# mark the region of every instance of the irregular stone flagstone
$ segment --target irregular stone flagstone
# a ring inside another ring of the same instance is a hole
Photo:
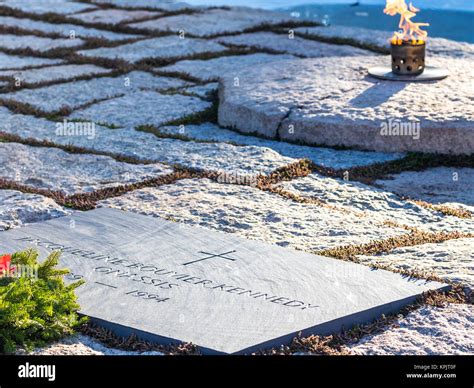
[[[380,186],[387,190],[394,192],[401,196],[408,197],[413,199],[426,201],[430,203],[464,207],[474,212],[474,169],[466,168],[457,168],[440,167],[419,171],[408,171],[395,175],[391,175],[388,179],[376,181],[376,185]]]
[[[354,354],[370,355],[472,355],[474,351],[474,306],[467,304],[451,304],[443,308],[428,306],[423,307],[398,320],[393,326],[382,333],[377,335],[366,336],[358,343],[349,347]]]
[[[298,159],[309,159],[319,165],[339,169],[374,164],[402,158],[405,154],[397,153],[390,153],[370,152],[347,150],[336,150],[327,148],[304,146],[278,141],[264,139],[252,136],[240,134],[234,131],[222,128],[210,123],[206,123],[201,125],[174,126],[166,126],[159,129],[161,133],[173,135],[183,136],[202,141],[208,141],[225,142],[242,145],[250,145],[269,148],[287,157]]]
[[[240,32],[263,25],[274,25],[297,20],[282,13],[278,13],[256,9],[241,7],[233,7],[230,9],[216,9],[208,10],[198,13],[177,15],[153,20],[130,24],[132,27],[146,30],[157,31],[169,31],[178,32],[183,31],[188,34],[195,36],[204,37],[219,34]]]
[[[72,39],[54,39],[39,37],[32,35],[16,35],[4,34],[0,36],[0,47],[7,49],[22,49],[29,48],[36,51],[43,52],[57,48],[68,48],[80,46],[85,42],[78,38]]]
[[[32,90],[24,90],[0,96],[0,99],[17,101],[31,105],[46,112],[54,112],[59,110],[63,107],[74,109],[94,101],[115,97],[142,90],[163,90],[171,88],[183,87],[190,84],[176,78],[172,78],[155,76],[149,73],[136,71],[116,77],[104,77],[95,79],[61,84],[49,86]],[[107,120],[104,116],[102,119]]]
[[[102,188],[134,183],[162,175],[170,174],[173,170],[161,164],[145,165],[135,165],[119,162],[107,156],[80,154],[70,154],[57,148],[31,147],[16,143],[0,143],[0,163],[2,167],[0,174],[0,178],[6,179],[37,188],[63,192],[67,194],[72,194],[80,192],[90,192]]]
[[[138,38],[140,35],[125,34],[85,27],[73,24],[54,24],[30,19],[0,16],[0,24],[5,26],[16,27],[26,30],[37,31],[59,34],[65,38],[69,38],[74,35],[77,38],[100,38],[112,41],[118,41]]]
[[[142,8],[149,8],[168,11],[173,11],[196,8],[184,2],[176,2],[173,0],[94,0],[93,2],[97,4],[110,4],[119,7]]]
[[[8,0],[1,3],[1,6],[3,6],[19,10],[26,12],[39,14],[52,13],[62,14],[65,15],[87,10],[98,8],[94,5],[85,3],[75,2],[64,0]]]
[[[375,30],[356,27],[340,26],[328,26],[326,27],[302,27],[294,29],[294,31],[305,36],[312,36],[316,38],[320,37],[324,38],[347,39],[354,40],[362,44],[371,44],[380,48],[389,49],[390,45],[390,39],[393,35],[393,32],[387,31]],[[466,42],[458,42],[442,38],[429,37],[427,43],[427,49],[428,55],[426,64],[430,65],[431,55],[438,55],[463,58],[474,58],[474,45]]]
[[[187,74],[204,81],[215,81],[222,77],[238,77],[241,71],[247,67],[259,67],[265,64],[290,59],[294,59],[296,57],[289,55],[253,54],[249,55],[225,56],[207,60],[186,60],[180,61],[172,65],[160,68],[161,71],[168,72],[179,72]]]
[[[367,76],[367,68],[390,61],[389,57],[365,57],[340,57],[335,62],[332,58],[310,59],[270,63],[261,66],[247,67],[238,73],[239,85],[235,87],[235,75],[231,74],[223,80],[220,91],[219,124],[249,133],[259,133],[268,137],[275,137],[312,144],[339,145],[382,151],[412,151],[466,154],[474,152],[474,138],[473,134],[474,110],[472,99],[474,72],[468,60],[449,58],[449,67],[453,74],[446,80],[430,83],[407,83],[375,80]],[[397,134],[401,123],[410,123],[408,135]],[[443,59],[432,59],[432,64],[442,66],[446,63]]]
[[[127,351],[110,348],[105,346],[93,338],[82,335],[75,335],[54,343],[43,348],[38,348],[26,354],[31,355],[72,355],[79,356],[96,355],[119,356],[136,356],[140,355],[145,356],[159,356],[164,354],[157,351],[147,351],[143,352],[137,351]],[[16,353],[22,355],[26,352],[20,351]]]
[[[145,59],[154,58],[166,59],[183,57],[201,53],[216,53],[226,51],[227,48],[217,43],[198,39],[181,39],[176,35],[143,40],[136,42],[119,46],[107,48],[102,48],[80,51],[77,53],[88,57],[92,57],[114,59],[121,59],[131,63],[135,63]]]
[[[351,56],[358,55],[370,55],[367,51],[345,45],[335,45],[303,39],[298,37],[290,40],[288,34],[277,34],[269,32],[259,32],[255,33],[243,34],[238,35],[219,37],[214,40],[220,43],[241,46],[255,47],[261,49],[268,49],[307,58],[314,57]]]
[[[474,238],[463,238],[465,239],[450,240],[442,243],[434,244],[426,244],[410,247],[398,248],[388,253],[375,256],[358,256],[357,259],[364,263],[385,265],[398,269],[424,271],[433,273],[443,279],[462,283],[467,285],[474,289],[474,251],[473,253],[474,242]]]
[[[162,14],[158,12],[142,11],[140,10],[134,11],[115,9],[102,9],[94,11],[83,13],[76,14],[70,17],[84,22],[91,23],[111,24],[113,25],[126,22],[131,22],[136,20],[160,16]]]
[[[131,192],[125,195],[100,202],[100,206],[111,207],[153,216],[157,216],[192,225],[196,225],[229,233],[236,233],[241,236],[274,244],[307,251],[314,251],[349,244],[359,244],[404,234],[405,230],[393,228],[385,228],[374,220],[316,205],[297,203],[277,195],[246,186],[216,183],[206,179],[188,179],[157,188],[148,188]],[[222,175],[222,181],[225,182],[227,177]]]
[[[27,84],[31,84],[61,80],[68,80],[87,75],[103,74],[111,72],[111,70],[93,65],[83,64],[85,65],[66,65],[54,66],[43,68],[27,70],[20,70],[0,71],[0,77],[7,77],[16,82],[19,80],[21,82],[20,86]]]
[[[19,69],[29,67],[41,66],[59,64],[63,62],[62,60],[55,60],[43,58],[30,57],[22,56],[11,55],[0,53],[0,70],[11,69]]]
[[[238,147],[223,143],[207,144],[167,139],[161,139],[150,133],[140,132],[130,128],[120,129],[111,129],[95,125],[95,135],[91,140],[88,136],[56,134],[57,123],[25,115],[13,114],[4,107],[0,107],[0,131],[28,138],[53,141],[58,144],[67,145],[72,145],[102,152],[110,152],[140,159],[173,164],[178,164],[191,168],[213,171],[225,172],[230,176],[252,178],[259,174],[267,174],[296,160],[281,155],[267,148],[249,146],[245,147]]]
[[[300,196],[314,198],[351,211],[365,214],[365,216],[381,222],[388,221],[433,232],[442,231],[458,231],[468,233],[474,231],[474,219],[461,219],[457,217],[444,215],[440,213],[401,199],[395,194],[356,182],[327,178],[315,173],[306,177],[280,183],[277,186]]]
[[[25,194],[18,191],[8,190],[0,190],[0,230],[4,230],[30,223],[43,221],[71,214],[71,211],[64,208],[55,203],[52,199],[39,195]]]
[[[138,91],[140,92],[129,93],[122,97],[115,98],[92,105],[84,109],[74,112],[70,117],[74,119],[89,120],[98,123],[104,123],[111,124],[122,127],[134,127],[140,125],[151,125],[158,126],[174,120],[181,119],[189,115],[195,114],[204,111],[211,106],[211,103],[195,97],[190,97],[177,94],[171,95],[166,95],[151,91]]]

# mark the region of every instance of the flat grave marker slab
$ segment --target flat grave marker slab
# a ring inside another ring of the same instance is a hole
[[[77,290],[82,313],[123,336],[135,333],[141,338],[162,343],[191,342],[199,346],[203,353],[247,353],[264,348],[288,343],[301,331],[303,335],[333,333],[358,323],[371,321],[384,313],[395,312],[424,291],[449,287],[441,283],[403,278],[397,274],[360,265],[243,239],[236,236],[199,228],[194,228],[156,218],[133,214],[111,209],[102,208],[0,233],[0,245],[2,252],[10,252],[29,247],[37,247],[43,256],[55,249],[63,250],[62,265],[71,269],[70,279],[85,278],[86,283]]]

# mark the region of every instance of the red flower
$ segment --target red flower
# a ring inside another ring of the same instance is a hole
[[[2,255],[4,256],[0,256],[0,275],[2,275],[6,273],[8,274],[9,273],[14,272],[15,268],[13,267],[11,267],[11,260],[12,256],[10,255]]]

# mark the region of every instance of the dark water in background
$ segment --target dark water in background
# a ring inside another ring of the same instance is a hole
[[[388,16],[383,13],[384,5],[362,5],[354,6],[338,4],[314,4],[297,6],[280,10],[286,13],[299,13],[301,18],[305,18],[325,23],[325,24],[351,26],[373,29],[394,31],[398,30],[399,16],[395,17]],[[425,28],[430,36],[474,43],[474,12],[464,11],[425,9],[420,11],[414,21],[431,23],[429,27]]]

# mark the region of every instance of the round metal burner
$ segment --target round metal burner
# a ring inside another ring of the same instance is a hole
[[[418,75],[398,75],[392,72],[392,68],[389,66],[376,66],[378,67],[373,67],[368,70],[370,75],[379,79],[389,80],[393,81],[414,82],[441,80],[449,76],[449,70],[430,66],[425,66],[424,72]]]

